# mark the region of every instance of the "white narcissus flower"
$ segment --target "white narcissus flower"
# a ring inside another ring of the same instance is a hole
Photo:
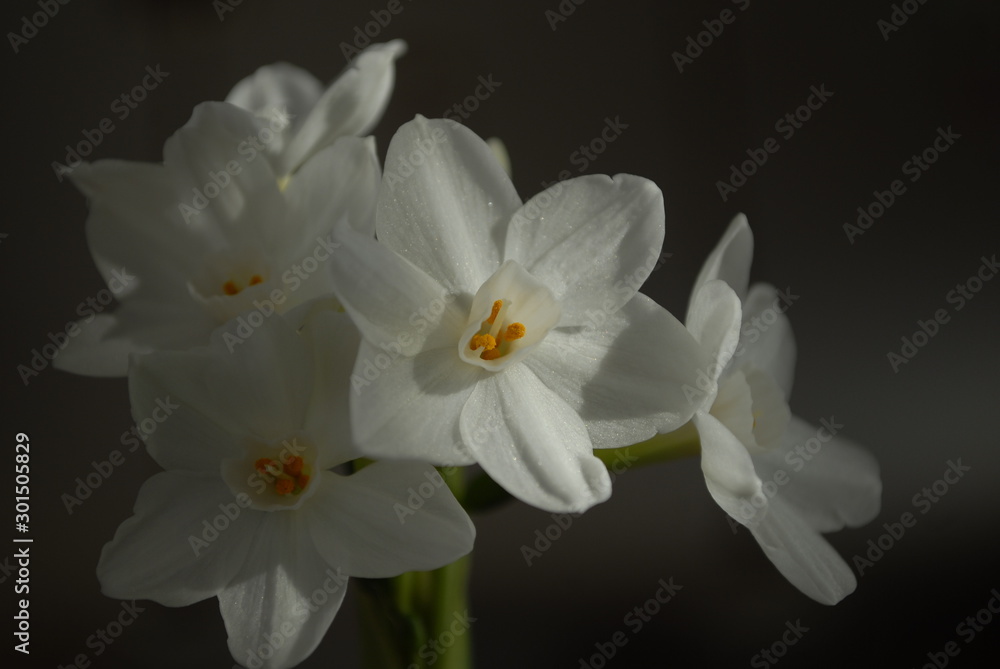
[[[857,587],[853,571],[819,533],[863,525],[879,514],[881,487],[877,463],[871,455],[837,433],[838,425],[815,427],[791,414],[787,402],[792,386],[795,346],[783,301],[774,287],[762,283],[748,288],[753,238],[744,215],[735,218],[705,263],[695,283],[686,320],[687,327],[714,360],[690,394],[699,409],[693,419],[700,437],[703,471],[710,494],[729,516],[747,527],[779,571],[802,592],[820,603],[836,604]]]
[[[269,120],[277,118],[287,121],[265,148],[275,173],[282,177],[295,173],[311,156],[341,137],[365,135],[376,125],[385,109],[394,84],[396,59],[405,53],[406,43],[397,39],[387,43],[371,45],[356,56],[348,67],[325,91],[319,81],[305,70],[286,63],[279,63],[262,67],[236,85],[225,100]]]
[[[361,449],[375,458],[420,458],[439,464],[464,465],[478,462],[500,485],[525,502],[550,511],[582,511],[609,497],[609,473],[591,449],[630,445],[688,421],[694,411],[681,390],[708,361],[697,343],[673,316],[637,291],[659,259],[664,233],[662,194],[652,182],[635,176],[584,176],[553,186],[524,204],[486,143],[458,123],[419,117],[399,128],[390,145],[376,213],[377,241],[359,234],[346,234],[334,284],[342,303],[356,320],[365,339],[353,375],[352,420]]]
[[[280,316],[269,320],[232,354],[217,331],[210,345],[183,352],[158,352],[136,359],[129,374],[132,411],[137,420],[150,416],[164,397],[177,406],[149,437],[148,451],[165,470],[143,484],[132,515],[103,550],[97,572],[105,595],[125,599],[149,599],[168,606],[184,606],[217,595],[234,659],[248,666],[276,668],[293,666],[307,657],[319,643],[344,599],[347,577],[384,578],[412,570],[430,570],[450,563],[471,551],[475,532],[467,515],[432,467],[413,463],[377,462],[347,477],[329,469],[356,456],[351,439],[347,401],[349,377],[359,339],[356,330],[344,313],[320,311],[307,320],[300,334]],[[439,485],[416,512],[410,513],[408,494],[429,480]]]
[[[260,149],[264,140],[276,137],[269,123],[229,103],[211,102],[197,106],[190,121],[165,143],[163,165],[109,160],[82,165],[71,174],[74,182],[91,201],[86,234],[95,263],[121,305],[111,313],[100,306],[80,313],[79,332],[55,360],[56,367],[76,373],[97,376],[125,376],[129,354],[164,349],[183,349],[206,343],[213,329],[240,314],[250,318],[249,330],[276,313],[330,293],[338,228],[351,226],[371,234],[380,171],[372,139],[345,137],[315,154],[293,176],[282,181]]]

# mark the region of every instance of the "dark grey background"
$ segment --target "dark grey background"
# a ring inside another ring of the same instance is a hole
[[[729,2],[585,2],[552,31],[545,14],[560,4],[407,1],[377,39],[405,38],[411,50],[398,64],[397,89],[376,135],[382,155],[394,129],[417,113],[435,117],[473,93],[481,74],[502,84],[465,122],[478,134],[502,136],[512,156],[515,183],[525,199],[564,170],[577,170],[571,154],[599,134],[608,116],[629,125],[586,172],[639,174],[657,181],[666,196],[668,258],[645,289],[681,317],[698,266],[735,212],[747,213],[758,242],[753,275],[802,295],[789,312],[800,345],[792,410],[812,421],[833,415],[880,459],[884,484],[883,513],[872,525],[831,536],[848,560],[914,504],[911,499],[958,458],[972,469],[862,578],[856,593],[834,608],[814,604],[781,579],[745,531],[735,534],[707,493],[696,460],[628,472],[616,482],[614,498],[578,519],[530,568],[519,552],[552,519],[518,503],[480,518],[471,597],[478,667],[576,667],[623,626],[623,615],[653,595],[659,579],[673,577],[684,589],[608,663],[614,667],[745,666],[797,619],[811,630],[780,660],[781,667],[920,666],[952,640],[962,648],[950,666],[980,667],[1000,649],[1000,621],[994,621],[966,645],[954,627],[984,606],[1000,583],[997,543],[998,279],[957,312],[945,296],[997,251],[997,5],[985,2],[926,2],[886,42],[876,23],[892,13],[891,2],[813,3],[752,1],[745,12]],[[60,501],[131,425],[125,381],[78,378],[48,368],[25,388],[15,370],[103,286],[84,244],[85,201],[69,183],[58,183],[49,164],[110,113],[110,102],[140,82],[145,67],[159,65],[171,74],[90,156],[159,161],[163,142],[203,99],[221,99],[236,81],[263,64],[286,59],[329,81],[345,64],[340,49],[386,2],[244,1],[220,21],[209,2],[70,2],[16,54],[5,44],[4,154],[6,175],[0,259],[8,311],[4,324],[2,434],[12,463],[14,433],[28,432],[32,445],[32,666],[56,667],[87,651],[96,667],[232,666],[215,599],[180,611],[152,605],[98,658],[85,640],[115,617],[121,604],[101,596],[94,570],[101,547],[129,514],[138,487],[156,468],[144,452],[135,452],[70,516]],[[357,666],[356,620],[351,595],[324,643],[302,667]],[[899,177],[908,189],[866,234],[849,244],[841,225]],[[950,309],[951,321],[896,374],[885,357],[938,308]],[[769,136],[782,148],[725,203],[714,185]],[[681,74],[670,57],[726,7],[737,19]],[[910,184],[900,167],[950,125],[962,137],[917,182]],[[825,85],[834,96],[789,140],[775,132],[774,122],[806,101],[811,85]],[[19,30],[22,16],[39,11],[34,1],[5,3],[2,30]],[[0,572],[5,601],[11,601],[12,578]]]

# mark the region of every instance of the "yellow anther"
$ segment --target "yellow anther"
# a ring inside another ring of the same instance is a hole
[[[223,291],[226,295],[230,295],[230,296],[238,294],[240,290],[234,282],[231,280],[223,284]]]
[[[503,305],[503,300],[496,300],[492,306],[491,314],[486,322],[492,325],[495,321],[498,314]]]
[[[470,342],[470,349],[475,350],[483,347],[487,352],[496,349],[497,343],[494,337],[488,334],[484,334],[480,335],[478,334],[473,336]]]
[[[498,358],[502,355],[499,349],[495,348],[484,351],[479,357],[484,360],[493,360]]]
[[[254,468],[267,484],[273,485],[274,492],[281,496],[298,495],[306,489],[310,480],[311,467],[306,463],[302,457],[286,455],[280,461],[265,457],[257,459],[254,463]]]
[[[526,328],[524,324],[516,322],[509,325],[504,335],[504,339],[511,341],[524,337],[526,332]]]

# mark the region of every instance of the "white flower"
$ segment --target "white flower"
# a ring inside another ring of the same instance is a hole
[[[698,391],[688,390],[700,407],[693,419],[701,441],[703,471],[710,494],[726,513],[749,529],[771,561],[791,583],[808,596],[824,604],[836,604],[857,587],[852,570],[819,533],[862,525],[873,519],[879,511],[881,488],[877,463],[868,453],[839,435],[835,422],[817,428],[792,415],[788,406],[794,368],[795,346],[785,310],[788,304],[771,285],[756,284],[747,290],[752,253],[752,236],[745,217],[740,215],[732,222],[696,279],[686,320],[688,328],[716,362],[705,368]]]
[[[394,85],[394,60],[405,53],[406,43],[399,39],[383,44],[375,44],[362,51],[342,74],[324,91],[319,81],[305,70],[286,63],[265,66],[238,83],[226,97],[226,101],[248,110],[267,120],[278,118],[286,121],[274,140],[267,143],[266,150],[275,171],[280,177],[294,173],[313,155],[339,138],[365,135],[376,125],[383,113]]]
[[[338,228],[352,225],[370,233],[380,172],[372,140],[346,137],[319,151],[291,177],[281,181],[262,151],[267,139],[277,137],[273,124],[231,104],[217,102],[198,105],[190,121],[165,143],[163,165],[104,160],[75,169],[71,178],[91,201],[86,235],[96,265],[121,305],[111,314],[98,304],[97,311],[81,312],[80,332],[54,362],[59,369],[96,376],[124,376],[129,354],[162,349],[182,349],[206,343],[213,329],[240,314],[249,314],[253,327],[272,315],[331,292],[331,272]]]
[[[502,486],[521,500],[551,511],[582,511],[610,496],[610,478],[591,449],[629,445],[687,421],[693,410],[681,390],[707,358],[677,319],[637,291],[658,260],[664,233],[662,195],[653,183],[635,176],[585,176],[553,186],[523,205],[488,145],[460,124],[418,117],[398,130],[390,145],[377,207],[376,241],[358,234],[345,235],[341,260],[334,269],[337,293],[365,337],[353,375],[352,420],[361,449],[373,457],[417,457],[441,464],[479,464]]]
[[[148,439],[149,452],[166,471],[152,477],[140,490],[134,512],[103,551],[97,572],[105,595],[126,599],[150,599],[168,606],[183,606],[217,595],[234,659],[252,667],[291,667],[306,658],[320,641],[343,600],[348,576],[383,578],[414,570],[429,570],[448,564],[471,550],[475,528],[434,469],[413,463],[375,463],[348,477],[329,469],[356,456],[349,431],[347,402],[348,378],[358,342],[357,331],[342,312],[322,311],[311,317],[300,334],[280,316],[271,319],[231,355],[219,330],[209,346],[182,352],[157,352],[135,360],[129,376],[133,413],[137,419],[151,415],[163,398],[178,406]],[[413,511],[408,496],[423,489],[420,510]]]

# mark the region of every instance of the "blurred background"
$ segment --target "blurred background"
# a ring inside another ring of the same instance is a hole
[[[15,666],[69,667],[80,653],[95,667],[232,667],[216,599],[177,611],[150,603],[110,646],[92,641],[121,612],[121,603],[101,596],[94,570],[101,548],[130,512],[138,488],[157,468],[140,448],[69,514],[61,498],[115,450],[132,424],[125,381],[80,378],[47,368],[25,386],[16,370],[103,287],[84,242],[85,199],[51,167],[107,116],[115,123],[89,157],[160,161],[163,143],[203,100],[221,100],[236,82],[263,64],[287,60],[331,81],[345,65],[343,45],[360,46],[366,28],[375,41],[404,38],[410,50],[397,64],[396,90],[375,135],[382,157],[395,128],[418,113],[434,118],[459,105],[475,133],[503,138],[511,156],[514,182],[524,200],[563,174],[631,172],[655,180],[665,194],[667,223],[664,261],[643,289],[682,318],[697,269],[734,214],[747,213],[757,241],[752,280],[765,280],[800,296],[789,311],[799,347],[792,411],[814,423],[832,417],[880,460],[884,485],[883,510],[876,522],[828,537],[850,563],[910,511],[917,522],[860,576],[858,591],[834,608],[815,604],[783,580],[745,530],[734,531],[708,494],[696,459],[630,471],[617,478],[613,498],[575,520],[529,567],[522,553],[554,520],[517,502],[475,519],[478,533],[470,595],[477,667],[601,667],[590,658],[621,629],[628,638],[606,667],[772,666],[761,650],[774,648],[782,667],[981,667],[1000,654],[1000,616],[983,609],[1000,591],[1000,507],[997,503],[1000,279],[969,282],[997,252],[998,5],[988,2],[629,2],[554,0],[501,3],[407,0],[383,27],[387,1],[246,0],[50,2],[59,10],[33,32],[24,19],[42,11],[37,0],[5,2],[5,212],[0,230],[0,265],[11,305],[3,329],[3,438],[12,463],[16,432],[31,439],[31,659],[5,648]],[[357,614],[351,594],[325,640],[303,667],[358,667]],[[887,357],[941,308],[950,316],[912,359],[893,368]],[[637,632],[623,621],[669,578],[684,588]],[[122,120],[110,105],[141,82],[148,66],[170,73]],[[873,202],[898,178],[906,188],[860,235],[844,232]],[[719,186],[770,138],[779,149],[733,190]],[[0,590],[13,628],[13,543],[0,550]],[[934,485],[958,459],[970,470],[946,489]],[[774,646],[794,626],[809,628],[789,647]],[[472,99],[482,76],[496,84],[485,100]],[[970,292],[961,307],[947,296],[960,285]],[[923,153],[951,129],[946,151]],[[957,625],[979,614],[978,629]]]

